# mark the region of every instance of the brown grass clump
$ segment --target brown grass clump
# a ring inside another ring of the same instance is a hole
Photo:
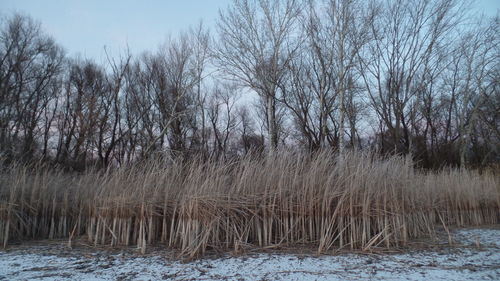
[[[436,224],[455,225],[472,225],[499,223],[500,191],[498,177],[464,170],[444,170],[438,173],[426,173],[415,170],[408,158],[396,157],[380,159],[364,154],[351,154],[341,158],[334,157],[327,150],[313,154],[279,153],[266,157],[247,156],[234,162],[192,160],[152,161],[105,171],[91,171],[81,174],[71,174],[44,168],[18,165],[2,172],[0,176],[0,240],[5,247],[9,241],[46,238],[72,238],[83,235],[94,245],[136,245],[143,253],[148,245],[159,244],[180,250],[184,257],[195,257],[212,248],[239,252],[249,245],[268,248],[286,245],[314,245],[320,253],[344,247],[366,250],[381,246],[388,247],[403,245],[412,238],[433,235]]]

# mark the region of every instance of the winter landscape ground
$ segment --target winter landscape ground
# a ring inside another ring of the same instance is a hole
[[[132,248],[116,250],[88,248],[82,243],[73,246],[71,250],[67,248],[67,241],[48,242],[44,241],[14,245],[0,252],[0,280],[500,280],[500,225],[483,228],[456,229],[451,231],[452,245],[449,244],[448,235],[443,230],[435,241],[415,241],[408,247],[387,252],[381,251],[350,253],[339,253],[327,255],[317,255],[306,250],[288,250],[280,249],[269,252],[255,252],[249,251],[240,255],[219,255],[212,253],[201,259],[183,262],[176,258],[174,253],[164,250],[151,250],[149,254],[142,255]]]

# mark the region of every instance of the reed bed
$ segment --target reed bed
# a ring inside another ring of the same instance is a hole
[[[500,191],[498,175],[481,175],[474,171],[460,170],[445,170],[438,172],[424,172],[415,170],[409,158],[395,157],[381,159],[369,154],[355,153],[339,158],[326,151],[315,153],[280,152],[267,157],[247,156],[236,161],[222,161],[197,159],[168,161],[150,160],[132,166],[74,174],[36,166],[16,165],[0,173],[0,240],[5,248],[12,241],[35,239],[68,238],[70,243],[76,237],[84,236],[92,245],[136,245],[142,253],[152,244],[178,250],[185,257],[190,258],[202,255],[210,249],[240,252],[249,247],[267,248],[304,245],[315,247],[320,254],[341,248],[368,250],[378,247],[395,247],[403,245],[413,238],[433,236],[437,225],[474,225],[499,223]]]

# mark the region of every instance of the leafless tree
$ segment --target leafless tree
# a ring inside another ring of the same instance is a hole
[[[376,143],[382,153],[410,153],[421,167],[439,168],[445,165],[484,167],[498,162],[500,155],[500,98],[499,93],[500,61],[499,16],[481,19],[467,12],[468,0],[283,0],[234,0],[228,9],[220,13],[215,41],[201,24],[169,40],[157,50],[133,57],[128,52],[114,57],[105,50],[107,61],[101,64],[85,58],[68,58],[52,38],[44,34],[39,24],[27,16],[16,14],[0,22],[0,159],[29,161],[40,158],[71,168],[82,169],[95,164],[103,166],[116,165],[154,156],[187,157],[195,153],[226,159],[251,152],[264,151],[264,142],[271,153],[278,147],[318,149],[324,147],[336,147],[342,155],[347,148],[362,148],[367,142]],[[240,93],[249,94],[239,101]],[[369,132],[371,126],[377,133]]]
[[[216,63],[224,72],[241,84],[255,91],[261,99],[265,101],[269,147],[271,151],[278,146],[278,128],[276,118],[276,105],[279,92],[278,86],[284,77],[287,70],[287,66],[295,54],[297,49],[294,36],[295,27],[300,10],[300,3],[295,0],[277,1],[255,0],[235,0],[227,11],[221,12],[218,24],[219,43],[215,50]]]
[[[453,99],[457,114],[456,116],[458,137],[460,145],[460,165],[465,167],[468,163],[467,155],[470,151],[471,143],[479,135],[472,133],[481,126],[480,119],[487,121],[481,123],[493,134],[486,138],[496,145],[500,142],[498,111],[498,87],[500,63],[499,51],[500,49],[500,40],[498,36],[499,22],[497,18],[487,23],[481,23],[462,35],[457,46],[454,59],[460,63],[460,68],[456,69],[454,74],[460,79],[455,86],[456,93]],[[487,148],[491,150],[497,150],[498,147],[494,145]]]
[[[193,134],[199,139],[194,139],[198,143],[199,149],[203,152],[208,152],[208,148],[207,131],[208,131],[206,117],[206,107],[208,91],[202,87],[204,87],[203,82],[209,74],[207,70],[210,57],[211,37],[209,31],[203,27],[203,23],[201,21],[196,27],[191,29],[189,33],[189,39],[193,50],[192,67],[196,81],[195,90],[196,91],[195,98],[197,117],[199,120],[196,121],[196,132]]]
[[[238,95],[237,88],[233,85],[216,85],[210,98],[207,110],[207,116],[212,127],[213,143],[213,154],[217,157],[221,157],[226,158],[230,142],[230,137],[235,134],[236,127],[238,126],[238,120],[236,117],[236,103],[238,99]]]
[[[106,81],[106,74],[103,68],[91,61],[85,60],[75,60],[69,64],[69,74],[65,82],[64,105],[58,117],[59,141],[56,158],[62,162],[70,162],[76,165],[84,165],[90,160],[94,159],[98,144],[102,142],[102,138],[105,130],[107,130],[107,121],[110,116],[111,109],[109,101],[109,87]]]
[[[1,152],[10,155],[20,153],[23,158],[28,159],[32,157],[38,145],[37,140],[41,138],[46,140],[49,132],[46,127],[40,126],[42,120],[52,122],[52,115],[59,92],[60,81],[59,76],[64,55],[62,49],[55,43],[53,39],[43,33],[39,24],[29,17],[17,13],[10,17],[3,20],[0,25],[0,139]],[[48,141],[44,141],[45,147]]]
[[[308,145],[312,148],[316,147],[337,146],[342,154],[345,146],[344,142],[345,134],[345,118],[349,120],[349,125],[355,125],[356,115],[355,96],[358,92],[353,81],[355,76],[359,50],[368,42],[368,28],[372,15],[362,1],[337,1],[333,0],[322,2],[310,0],[302,18],[302,28],[306,39],[301,46],[300,55],[296,56],[289,65],[290,69],[289,75],[282,86],[288,89],[283,97],[283,102],[291,111],[301,133],[307,140]],[[355,127],[351,127],[351,133],[355,131]]]
[[[360,70],[372,106],[377,115],[389,132],[393,151],[407,153],[411,150],[411,132],[410,121],[414,107],[411,106],[417,98],[416,88],[426,82],[418,78],[426,78],[420,74],[427,72],[429,67],[436,58],[438,49],[449,42],[447,36],[452,33],[454,27],[463,19],[461,14],[463,10],[459,1],[441,0],[437,1],[423,0],[399,0],[395,1],[379,1],[371,7],[378,12],[371,24],[371,42],[360,55],[361,59]],[[386,134],[382,133],[383,139]]]

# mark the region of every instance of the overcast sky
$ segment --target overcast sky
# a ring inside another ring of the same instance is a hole
[[[220,8],[225,8],[232,0],[90,0],[0,0],[0,12],[2,16],[9,15],[13,12],[20,12],[30,15],[41,22],[45,31],[56,39],[67,51],[70,56],[79,54],[85,57],[101,60],[103,55],[104,45],[114,53],[128,45],[132,53],[139,53],[145,50],[153,50],[166,39],[169,34],[175,35],[202,20],[208,27],[213,28]],[[500,8],[500,0],[477,0],[478,9],[488,15],[495,15]]]

